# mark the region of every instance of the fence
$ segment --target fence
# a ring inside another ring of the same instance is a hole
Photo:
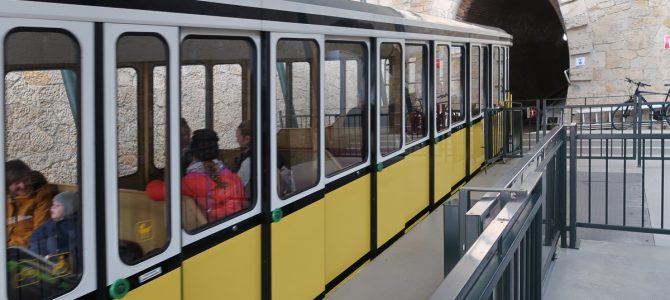
[[[566,183],[566,128],[561,126],[550,131],[530,153],[519,162],[509,176],[502,178],[494,188],[461,188],[457,202],[448,202],[444,207],[445,229],[445,279],[430,299],[486,299],[493,296],[497,299],[541,299],[542,280],[560,239],[566,247],[565,231]],[[471,206],[471,197],[472,192],[486,192],[482,198]]]

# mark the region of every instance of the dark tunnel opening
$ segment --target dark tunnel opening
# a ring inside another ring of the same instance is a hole
[[[551,0],[510,0],[506,1],[494,0],[463,0],[457,16],[458,20],[502,28],[513,36],[513,45],[510,51],[510,89],[513,94],[514,101],[549,98],[564,98],[567,94],[567,82],[563,71],[569,68],[569,52],[567,42],[563,40],[564,30],[556,5],[552,6]]]

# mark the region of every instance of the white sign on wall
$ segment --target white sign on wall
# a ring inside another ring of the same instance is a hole
[[[585,57],[577,57],[575,60],[575,65],[578,66],[582,66],[586,65]]]

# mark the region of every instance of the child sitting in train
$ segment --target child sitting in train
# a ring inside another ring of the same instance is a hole
[[[75,249],[79,243],[79,239],[77,233],[77,219],[76,214],[78,206],[78,194],[73,192],[61,192],[53,198],[50,210],[50,219],[34,231],[29,240],[29,249],[34,252],[42,256],[51,256],[64,253],[68,254],[75,253]]]
[[[29,239],[34,230],[46,222],[49,216],[49,209],[55,188],[49,184],[40,172],[31,170],[22,160],[11,160],[6,163],[6,190],[7,196],[6,215],[7,245],[27,247]]]

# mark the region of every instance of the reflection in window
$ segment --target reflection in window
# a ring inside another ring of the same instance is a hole
[[[501,81],[502,77],[500,73],[502,69],[501,66],[502,61],[499,47],[493,47],[492,76],[492,96],[493,104],[500,106],[502,106],[501,100],[502,90],[502,86]]]
[[[479,46],[472,46],[471,49],[471,53],[470,57],[471,61],[471,95],[470,99],[471,107],[471,115],[475,116],[479,115],[480,111],[481,103],[481,82],[480,78],[481,70],[481,52]]]
[[[402,64],[402,49],[400,44],[396,43],[382,43],[380,47],[380,58],[379,71],[380,81],[379,92],[380,96],[379,107],[379,120],[380,126],[379,130],[380,138],[380,151],[382,155],[387,155],[398,150],[402,147]]]
[[[317,43],[313,40],[281,39],[277,44],[276,79],[276,110],[277,130],[276,134],[277,142],[277,192],[281,198],[285,199],[297,193],[308,189],[317,184],[319,177],[319,155],[318,151],[319,139],[319,107],[318,103],[319,79],[319,52]]]
[[[457,123],[465,120],[465,72],[464,47],[462,46],[451,46],[451,53],[450,66],[451,74],[450,76],[451,80],[450,86],[451,90],[450,102],[451,110],[451,124]]]
[[[405,131],[407,143],[414,141],[426,136],[427,132],[427,120],[426,115],[427,107],[426,86],[427,81],[426,77],[427,49],[426,45],[406,45],[405,70],[405,105],[406,109],[405,116]]]
[[[435,99],[436,127],[437,132],[445,132],[449,127],[449,50],[449,46],[445,45],[438,45],[436,49],[435,73],[435,92],[436,90]]]
[[[9,33],[4,42],[5,145],[6,213],[7,271],[7,296],[11,299],[51,299],[67,292],[76,286],[83,270],[82,257],[81,199],[80,195],[79,124],[80,99],[79,46],[72,36],[59,32],[51,32],[40,29],[36,31],[21,30]]]
[[[189,36],[183,41],[181,55],[182,65],[190,65],[189,69],[182,69],[182,95],[194,94],[198,96],[182,99],[181,109],[182,187],[182,226],[188,233],[194,233],[243,213],[252,207],[254,178],[253,165],[253,135],[251,119],[251,94],[255,51],[252,43],[245,39],[239,38]]]
[[[167,113],[167,95],[166,91],[167,71],[167,50],[164,41],[154,35],[122,35],[117,42],[117,149],[138,149],[137,154],[138,171],[131,175],[126,176],[120,171],[127,169],[126,162],[119,152],[118,169],[118,204],[119,256],[125,264],[136,264],[145,259],[159,253],[167,244],[170,237],[168,227],[168,183],[157,187],[148,184],[151,179],[168,178],[168,168],[156,169],[167,161],[166,149],[150,149],[154,147],[165,147],[167,136],[165,121]],[[126,69],[134,69],[133,76],[123,76]],[[129,123],[136,123],[136,126],[128,126]],[[125,87],[130,93],[123,93]],[[146,195],[152,195],[152,200]]]
[[[490,73],[488,49],[487,47],[481,47],[481,59],[480,64],[481,62],[480,89],[480,110],[485,108],[490,107],[490,97],[488,89],[489,85],[489,71]]]
[[[127,122],[121,122],[117,124],[117,144],[118,176],[121,177],[134,174],[138,172],[138,157],[139,153],[137,139],[138,141],[138,109],[137,104],[138,90],[137,73],[134,68],[128,67],[126,68],[117,68],[117,116],[123,116]]]
[[[326,42],[325,81],[325,111],[326,175],[331,176],[339,171],[360,163],[365,160],[367,152],[366,136],[367,130],[367,51],[364,44],[351,42]]]

